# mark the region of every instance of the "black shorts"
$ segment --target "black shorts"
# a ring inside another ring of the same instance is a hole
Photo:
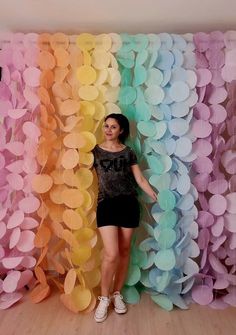
[[[114,226],[128,228],[135,228],[139,226],[140,213],[140,209],[138,200],[137,200],[136,196],[132,195],[122,195],[111,198],[108,198],[98,202],[97,209],[97,227],[110,226]]]

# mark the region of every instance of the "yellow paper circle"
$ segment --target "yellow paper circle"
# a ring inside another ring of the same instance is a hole
[[[80,190],[76,189],[65,189],[62,193],[62,197],[63,201],[68,207],[72,208],[76,208],[81,206],[83,202],[83,195]]]
[[[75,211],[71,209],[66,209],[63,213],[63,220],[67,227],[73,230],[74,230],[78,229],[82,227],[83,223],[82,216],[81,218],[80,214]]]
[[[79,159],[79,163],[87,166],[91,166],[93,164],[94,158],[92,153],[82,152],[80,152]]]
[[[99,93],[97,88],[91,85],[84,85],[79,88],[78,93],[81,99],[91,101],[95,100],[98,96]]]
[[[110,50],[110,49],[112,45],[112,41],[111,37],[107,34],[100,34],[95,37],[95,46],[96,50],[103,50],[107,51]]]
[[[99,70],[97,70],[97,77],[95,82],[94,83],[95,86],[101,85],[105,83],[108,77],[108,72],[106,68],[105,69]]]
[[[80,83],[84,85],[89,85],[95,82],[97,74],[96,73],[95,69],[92,67],[87,65],[83,65],[77,69],[77,77]]]
[[[85,272],[84,275],[85,281],[87,285],[90,289],[94,288],[99,285],[101,278],[101,273],[99,269],[95,269],[89,272]]]
[[[91,301],[92,297],[91,293],[89,289],[85,288],[81,285],[79,285],[75,287],[71,294],[73,302],[80,312],[86,309],[89,305]]]
[[[79,266],[80,266],[88,260],[91,256],[91,248],[87,246],[80,246],[75,252],[71,253],[71,259],[73,264]]]
[[[95,102],[83,101],[81,101],[80,104],[80,111],[81,115],[89,115],[93,116],[95,112]]]
[[[99,121],[104,118],[105,114],[105,108],[103,104],[97,101],[94,102],[95,110],[94,119],[98,121]]]
[[[101,70],[108,67],[110,63],[110,54],[108,52],[101,50],[95,50],[92,55],[92,64],[97,70]]]
[[[94,48],[95,46],[95,36],[91,34],[85,33],[81,33],[77,38],[76,42],[78,47],[82,50],[90,50]]]
[[[93,181],[93,173],[89,169],[81,167],[76,171],[75,175],[77,179],[78,187],[80,189],[87,189],[92,185]]]
[[[90,132],[86,131],[84,131],[79,134],[84,137],[85,141],[85,145],[79,149],[81,150],[79,151],[88,152],[90,151],[95,147],[96,143],[96,138],[94,134]]]

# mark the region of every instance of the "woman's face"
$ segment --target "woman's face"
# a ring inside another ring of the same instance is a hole
[[[122,132],[122,131],[120,128],[120,126],[116,119],[110,118],[108,118],[105,122],[103,128],[104,135],[106,140],[117,140],[119,136]]]

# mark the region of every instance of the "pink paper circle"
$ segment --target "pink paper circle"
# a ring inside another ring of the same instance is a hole
[[[200,120],[194,120],[192,126],[192,131],[195,136],[199,138],[204,138],[208,137],[211,133],[212,131],[212,127],[208,121]]]
[[[14,228],[10,237],[9,244],[9,248],[11,249],[15,247],[19,241],[20,239],[21,231],[19,227],[15,227],[17,228]]]
[[[13,269],[17,267],[21,262],[23,258],[23,256],[20,256],[16,257],[7,257],[3,259],[2,258],[2,262],[3,266],[7,269]]]
[[[215,86],[216,87],[220,87],[224,85],[225,83],[224,78],[223,80],[221,72],[223,70],[219,69],[211,69],[212,75],[212,77],[211,84]]]
[[[28,252],[34,249],[34,241],[35,235],[32,231],[28,230],[24,230],[26,231],[22,231],[19,242],[17,244],[17,249],[22,252]]]
[[[14,228],[18,226],[23,222],[24,218],[24,214],[22,210],[16,210],[10,217],[7,224],[7,228],[10,229]]]
[[[197,221],[199,225],[203,228],[205,228],[213,225],[214,221],[214,216],[210,213],[206,211],[199,211]]]
[[[197,50],[201,52],[205,52],[209,47],[209,35],[205,33],[201,32],[197,32],[199,33],[194,34],[193,39]]]
[[[224,229],[224,217],[222,216],[218,216],[216,219],[216,220],[214,224],[211,228],[212,235],[216,237],[219,237],[222,233]]]
[[[217,195],[213,195],[209,200],[209,209],[211,213],[217,216],[223,215],[226,210],[227,206],[227,202],[224,196],[223,196],[219,194],[215,194]]]
[[[229,188],[230,192],[235,192],[236,190],[236,175],[232,176],[229,180]]]
[[[17,287],[17,284],[19,280],[21,275],[20,271],[11,271],[3,281],[3,288],[4,292],[9,293],[11,293],[15,291]]]
[[[207,157],[201,156],[203,157],[198,157],[193,163],[194,168],[196,172],[201,173],[206,173],[210,174],[212,172],[213,168],[213,164],[211,160]]]
[[[36,259],[32,256],[25,256],[22,261],[21,264],[24,267],[29,269],[30,268],[34,268],[36,263]]]
[[[27,270],[21,272],[21,276],[18,282],[17,288],[18,290],[22,288],[30,282],[33,277],[33,273],[32,271],[27,269]]]
[[[38,137],[42,134],[41,133],[38,127],[33,122],[27,121],[28,122],[24,122],[22,129],[24,133],[27,137],[36,141],[36,142],[38,141]]]
[[[200,173],[202,174],[197,174],[193,179],[193,183],[198,191],[199,192],[205,192],[207,189],[209,183],[211,179],[210,175],[207,173]]]
[[[8,111],[12,108],[12,105],[10,101],[8,101],[0,100],[0,114],[2,118],[3,116],[3,118],[7,116],[8,115]]]
[[[234,193],[230,193],[225,196],[227,203],[227,211],[232,214],[236,214],[236,192],[232,192]]]
[[[212,151],[212,144],[208,141],[205,139],[196,139],[198,140],[193,143],[193,152],[198,156],[204,156],[206,157],[210,155]]]
[[[209,119],[210,117],[210,110],[208,106],[206,104],[202,103],[198,103],[194,106],[193,111],[193,113],[196,118],[198,119],[205,120],[205,121]]]
[[[22,117],[26,114],[27,110],[28,109],[9,109],[8,112],[8,116],[9,116],[13,119],[18,119]]]
[[[213,295],[212,288],[206,285],[196,285],[192,290],[192,297],[194,301],[201,305],[207,305],[211,303],[213,299]]]
[[[31,217],[25,217],[22,223],[21,222],[20,228],[24,230],[27,229],[31,229],[36,228],[39,224],[39,222],[35,219]]]
[[[227,117],[227,113],[225,109],[222,105],[216,104],[214,105],[209,106],[211,114],[209,121],[214,124],[218,124],[224,121],[225,121],[226,117]]]
[[[25,84],[31,87],[38,87],[39,85],[39,83],[41,72],[38,68],[34,67],[29,67],[25,69],[23,73],[23,78],[25,82]]]
[[[15,293],[6,293],[1,295],[0,298],[0,309],[6,309],[13,305],[14,304],[22,298],[23,294],[18,292],[13,292]]]
[[[211,81],[212,77],[212,74],[210,70],[202,68],[200,68],[196,70],[197,79],[197,83],[196,86],[199,87],[207,86]]]
[[[5,167],[5,160],[4,156],[0,153],[0,170]]]
[[[10,186],[13,190],[22,190],[23,188],[24,182],[22,176],[18,174],[14,173],[10,173],[9,175],[8,173],[7,180]]]
[[[223,87],[219,87],[211,86],[211,89],[209,90],[208,101],[209,104],[219,104],[223,102],[224,102],[227,97],[228,94],[225,88]]]
[[[32,213],[36,211],[39,208],[40,204],[40,200],[33,196],[29,196],[21,200],[20,201],[18,205],[21,210],[25,213]]]
[[[221,194],[225,193],[225,192],[228,188],[228,182],[224,179],[218,179],[209,183],[208,187],[208,191],[213,194]]]
[[[3,236],[4,237],[5,234],[7,229],[6,226],[6,224],[2,221],[0,221],[0,240]]]

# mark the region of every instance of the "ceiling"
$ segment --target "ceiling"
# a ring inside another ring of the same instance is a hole
[[[56,32],[60,31],[68,34],[72,34],[84,32],[99,33],[105,32],[154,33],[166,32],[173,33],[182,33],[202,31],[208,32],[215,30],[236,30],[236,0],[206,0],[202,1],[192,0],[20,0],[0,0],[0,31],[26,32]]]

